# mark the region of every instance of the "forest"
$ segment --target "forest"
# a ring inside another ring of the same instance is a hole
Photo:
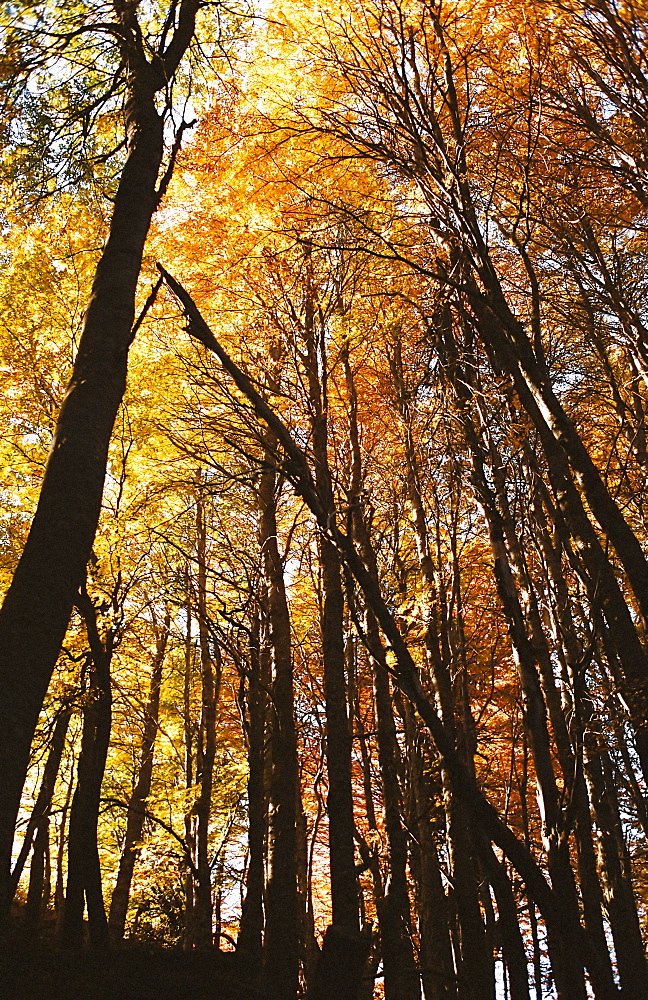
[[[0,992],[17,1000],[379,1000],[645,1000],[648,990],[648,5],[644,0],[368,0],[11,0],[0,9],[0,408]]]

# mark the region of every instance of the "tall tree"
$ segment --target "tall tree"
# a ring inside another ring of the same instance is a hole
[[[38,504],[29,535],[0,614],[0,898],[5,912],[9,902],[9,867],[15,822],[27,769],[32,736],[91,551],[100,512],[108,448],[115,416],[124,394],[129,347],[134,335],[135,297],[144,244],[153,214],[163,193],[176,156],[172,151],[165,175],[159,180],[170,113],[170,85],[195,35],[197,14],[203,4],[197,0],[173,3],[161,14],[159,34],[150,37],[136,6],[115,0],[109,22],[98,9],[88,22],[85,10],[75,8],[59,21],[57,12],[45,6],[37,13],[58,27],[53,33],[46,21],[34,20],[33,9],[23,11],[27,27],[18,24],[9,31],[14,50],[25,52],[10,84],[23,87],[31,72],[43,72],[66,57],[68,47],[79,38],[109,38],[113,78],[107,92],[91,97],[87,109],[76,108],[76,119],[82,123],[116,93],[123,98],[126,157],[114,200],[109,236],[98,264],[71,380],[58,419]]]

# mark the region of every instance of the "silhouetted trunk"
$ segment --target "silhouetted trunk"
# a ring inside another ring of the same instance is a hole
[[[68,871],[62,937],[63,944],[69,948],[79,948],[83,943],[84,929],[83,925],[84,903],[87,907],[90,944],[99,949],[109,948],[108,926],[104,904],[98,846],[97,830],[101,791],[111,730],[111,696],[110,665],[113,649],[113,631],[109,628],[103,641],[99,634],[96,610],[84,587],[77,599],[77,606],[85,621],[90,648],[89,666],[90,678],[83,713],[83,725],[81,747],[77,768],[77,786],[72,801],[68,839]]]
[[[604,889],[604,901],[613,937],[623,1000],[641,1000],[648,977],[648,971],[629,867],[629,857],[623,834],[623,828],[614,786],[614,778],[607,751],[600,745],[594,729],[588,728],[585,737],[585,767],[595,821],[599,832],[598,849]]]
[[[193,665],[194,653],[192,633],[192,622],[193,604],[191,594],[191,579],[189,563],[185,567],[184,579],[185,591],[185,614],[186,618],[184,652],[183,697],[184,774],[185,788],[192,788],[194,783],[194,727],[192,721],[192,705]],[[190,950],[194,944],[194,873],[192,868],[188,866],[183,878],[185,899],[183,938],[183,949]],[[192,865],[195,861],[195,824],[192,808],[185,812],[184,823],[185,843]]]
[[[59,709],[50,743],[50,747],[39,790],[25,833],[23,843],[11,874],[11,889],[13,898],[33,843],[36,856],[36,846],[35,841],[43,824],[49,826],[49,813],[63,753],[72,710],[72,705],[64,705]],[[41,852],[44,838],[40,838],[39,849]]]
[[[429,778],[430,762],[423,745],[422,734],[411,706],[402,699],[401,714],[404,722],[407,751],[409,792],[408,825],[413,834],[411,845],[411,864],[416,886],[416,913],[418,921],[419,948],[421,972],[425,1000],[457,1000],[457,984],[453,959],[449,907],[442,881],[441,868],[433,831],[433,822],[440,820],[434,815],[433,796]]]
[[[344,598],[341,577],[340,558],[336,547],[328,536],[320,532],[318,544],[322,592],[321,631],[326,717],[326,751],[328,786],[327,811],[329,823],[329,850],[332,908],[332,925],[326,933],[310,1000],[336,996],[341,1000],[356,1000],[367,943],[359,932],[359,894],[355,863],[354,835],[355,829],[351,775],[351,727],[348,712],[345,672],[344,627]],[[318,326],[310,247],[306,248],[305,260],[304,358],[308,386],[315,487],[321,504],[331,522],[335,521],[335,500],[328,458],[328,409],[326,348],[323,330]]]
[[[197,948],[204,949],[211,947],[213,942],[212,931],[213,907],[209,850],[209,823],[211,815],[213,778],[216,750],[216,710],[219,696],[222,670],[219,647],[213,644],[214,654],[212,659],[207,614],[206,554],[206,525],[203,501],[199,495],[197,502],[196,517],[197,551],[197,604],[201,673],[201,710],[198,745],[196,759],[196,778],[200,790],[194,809],[196,824],[196,861],[197,877],[194,902],[194,943]]]
[[[401,792],[398,777],[398,746],[387,664],[375,615],[367,609],[364,632],[369,654],[373,680],[377,746],[384,808],[384,820],[388,846],[389,870],[385,893],[376,901],[380,930],[386,1000],[419,1000],[421,993],[420,976],[416,965],[412,943],[411,915],[407,871],[408,837],[402,821]],[[368,572],[378,579],[377,563],[363,514],[361,502],[362,473],[357,412],[357,397],[346,344],[341,353],[349,399],[348,416],[352,461],[349,504],[353,536]]]
[[[163,154],[164,119],[156,109],[155,94],[168,84],[192,38],[200,0],[182,0],[177,30],[171,35],[166,50],[150,62],[132,5],[116,6],[116,20],[121,23],[120,57],[126,65],[125,125],[127,156],[115,196],[109,236],[98,263],[71,380],[58,419],[36,510],[28,538],[0,613],[0,905],[5,913],[10,901],[9,876],[14,828],[27,769],[32,738],[92,548],[100,512],[109,443],[116,414],[125,390],[128,351],[132,335],[136,293],[144,244],[158,199],[157,180]]]
[[[64,861],[65,861],[66,831],[67,821],[71,803],[74,784],[73,774],[71,773],[67,787],[64,805],[61,811],[57,840],[55,885],[54,892],[55,928],[57,939],[62,935],[65,906]]]
[[[145,721],[140,752],[139,768],[132,794],[129,799],[125,834],[116,881],[112,894],[108,921],[111,934],[117,941],[123,937],[134,870],[139,855],[146,810],[146,801],[151,791],[155,743],[157,732],[163,666],[170,628],[170,614],[168,608],[162,629],[156,629],[156,651],[152,665],[148,701],[145,711]]]
[[[243,902],[236,949],[248,966],[258,972],[261,966],[264,917],[263,910],[263,896],[265,879],[264,864],[264,850],[267,810],[267,799],[265,785],[265,722],[266,718],[268,678],[261,676],[262,660],[260,646],[260,617],[257,607],[253,612],[249,642],[249,664],[247,682],[242,678],[241,683],[245,734],[247,743],[248,765],[248,863],[245,898]]]
[[[276,510],[277,477],[272,464],[262,470],[258,491],[259,516],[258,535],[267,590],[267,608],[272,669],[270,706],[271,720],[270,742],[271,768],[269,797],[268,854],[268,878],[266,890],[266,919],[263,955],[264,973],[264,994],[270,1000],[294,1000],[299,984],[299,924],[297,906],[297,863],[296,810],[299,792],[298,766],[294,711],[292,644],[290,618],[285,589],[283,564],[278,545]],[[276,442],[269,440],[268,458]]]
[[[490,844],[484,844],[482,856],[486,873],[494,892],[498,914],[497,927],[502,947],[503,960],[508,974],[508,982],[510,993],[510,1000],[529,1000],[529,985],[527,959],[519,921],[516,903],[511,882],[504,866],[496,857]]]

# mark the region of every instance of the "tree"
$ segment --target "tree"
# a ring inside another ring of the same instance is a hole
[[[80,35],[106,34],[113,43],[112,58],[116,73],[111,91],[123,94],[124,131],[127,154],[115,196],[109,236],[99,260],[72,376],[59,416],[34,521],[0,613],[2,660],[0,667],[0,784],[0,858],[3,907],[8,907],[7,883],[14,826],[28,764],[29,749],[39,713],[89,557],[99,517],[107,453],[115,416],[124,394],[128,351],[133,335],[135,297],[145,238],[167,180],[158,183],[163,157],[165,124],[170,111],[168,88],[193,40],[200,3],[196,0],[169,5],[156,40],[145,40],[137,12],[130,4],[114,3],[112,23],[76,21],[62,32],[53,34],[39,24],[34,30],[14,28],[9,35],[11,43],[24,48],[24,63],[18,65],[15,83],[22,83],[34,66],[43,71]],[[95,107],[101,105],[107,95],[99,95]],[[162,110],[155,102],[162,94]]]

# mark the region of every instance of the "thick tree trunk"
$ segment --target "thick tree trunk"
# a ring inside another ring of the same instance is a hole
[[[72,802],[68,840],[68,862],[67,885],[62,933],[62,943],[69,948],[79,948],[83,943],[83,924],[84,902],[87,906],[89,938],[92,946],[105,951],[109,946],[108,926],[104,904],[97,835],[97,829],[101,791],[111,731],[111,692],[110,669],[113,647],[113,635],[110,629],[104,641],[99,637],[96,610],[84,587],[76,600],[86,625],[91,652],[90,667],[90,682],[83,714],[83,726],[81,748],[77,768],[77,785]]]
[[[156,651],[152,665],[148,701],[145,711],[145,721],[140,754],[139,768],[133,791],[129,799],[125,834],[115,886],[112,893],[108,921],[111,935],[116,940],[123,938],[134,870],[140,850],[139,846],[145,821],[146,800],[151,790],[155,742],[157,733],[163,664],[170,630],[170,616],[168,608],[162,629],[156,631]]]

